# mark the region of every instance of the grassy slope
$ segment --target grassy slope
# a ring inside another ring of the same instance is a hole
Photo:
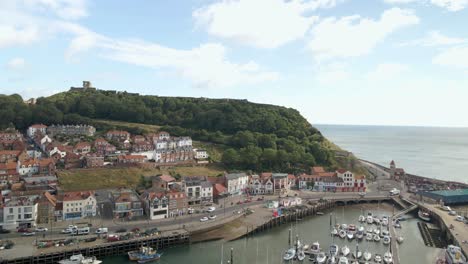
[[[167,169],[158,169],[154,168],[150,169],[136,168],[107,168],[85,169],[64,170],[57,172],[61,188],[62,187],[65,191],[86,190],[93,190],[109,188],[124,187],[128,187],[135,188],[140,181],[141,176],[148,177],[160,174],[166,174],[188,176],[195,176],[199,175],[208,176],[217,176],[223,172],[223,170],[216,166],[208,166],[206,167],[178,167]]]

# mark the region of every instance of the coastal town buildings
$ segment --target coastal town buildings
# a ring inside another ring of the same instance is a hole
[[[96,216],[97,208],[97,202],[94,193],[90,191],[79,191],[77,192],[65,192],[62,197],[63,207],[63,220],[73,220]]]
[[[145,192],[142,196],[142,200],[144,201],[145,205],[145,209],[150,220],[155,220],[160,219],[167,218],[169,214],[169,200],[167,194],[166,196],[166,191],[160,191],[156,192]]]
[[[225,177],[225,184],[228,191],[230,195],[240,195],[244,193],[247,189],[249,185],[249,178],[247,174],[245,173],[228,173],[230,174],[225,174],[224,179]]]
[[[135,217],[139,217],[144,215],[144,208],[142,202],[137,194],[134,190],[130,189],[118,189],[112,191],[109,195],[109,197],[113,207],[113,215],[115,219],[129,220]]]
[[[36,221],[37,217],[37,202],[38,196],[14,196],[6,198],[3,204],[3,228],[12,230],[21,227],[29,228],[35,226]]]
[[[390,177],[393,179],[398,181],[403,180],[405,179],[406,173],[404,169],[402,168],[397,168],[394,160],[392,160],[390,164]]]
[[[34,138],[35,135],[39,133],[43,135],[46,135],[47,133],[47,126],[42,124],[35,124],[28,127],[27,132],[28,137],[33,138]]]
[[[48,134],[52,136],[52,137],[57,135],[76,136],[82,135],[85,136],[90,136],[88,137],[94,136],[94,135],[96,131],[95,127],[88,125],[50,125],[52,126],[48,126],[46,130]]]

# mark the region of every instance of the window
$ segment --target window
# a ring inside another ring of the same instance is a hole
[[[12,214],[13,214],[13,208],[9,208],[9,213]]]

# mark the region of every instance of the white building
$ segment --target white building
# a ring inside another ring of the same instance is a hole
[[[167,218],[169,214],[169,200],[165,192],[150,192],[143,194],[142,198],[145,204],[146,209],[150,220],[155,220],[160,219]]]
[[[247,189],[249,185],[249,176],[244,173],[232,173],[230,174],[226,174],[225,177],[226,186],[230,195],[240,195],[244,193]]]
[[[21,227],[30,228],[36,226],[37,214],[37,200],[38,196],[20,196],[18,197],[11,197],[11,199],[6,198],[3,210],[3,228],[11,230]]]
[[[355,180],[354,178],[354,174],[351,172],[344,169],[340,169],[336,171],[337,176],[342,179],[343,179],[343,187],[348,188],[352,188],[354,185]]]
[[[273,182],[271,179],[271,177],[267,177],[263,178],[258,175],[252,175],[249,182],[249,190],[250,194],[258,195],[258,194],[262,195],[267,194],[272,194],[273,192]]]
[[[182,183],[183,188],[187,198],[188,205],[191,206],[196,205],[200,205],[202,200],[202,181],[205,180],[201,177],[191,176],[193,177],[185,177]]]
[[[213,186],[211,182],[206,180],[201,182],[201,197],[202,203],[209,203],[213,202]]]
[[[193,149],[194,153],[194,158],[198,160],[203,159],[207,159],[209,156],[207,151],[203,149]]]
[[[31,125],[27,130],[27,135],[31,138],[32,138],[39,132],[45,135],[47,130],[47,126],[46,126],[42,124],[33,124],[35,125]]]
[[[63,220],[71,220],[82,219],[86,217],[96,216],[97,206],[97,202],[94,193],[90,191],[83,192],[67,192],[63,194]]]
[[[35,159],[28,159],[30,160],[18,161],[17,166],[18,166],[17,169],[19,175],[23,176],[27,175],[31,175],[39,173],[40,166],[39,161],[40,160]]]

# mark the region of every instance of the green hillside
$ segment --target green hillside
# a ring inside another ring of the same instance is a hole
[[[336,166],[331,144],[295,109],[272,105],[251,103],[245,100],[150,96],[110,91],[72,91],[60,93],[46,98],[38,98],[36,105],[24,105],[20,96],[0,96],[0,104],[5,105],[0,111],[0,127],[5,128],[14,123],[21,130],[33,123],[53,124],[58,123],[90,123],[103,130],[122,126],[112,121],[153,125],[172,134],[180,136],[187,135],[198,141],[209,143],[208,147],[213,147],[224,152],[218,157],[229,170],[252,170],[256,171],[270,170],[296,172],[307,171],[310,166],[321,165],[328,167]],[[151,126],[134,126],[125,126],[133,133],[144,133],[152,130]],[[108,120],[107,123],[98,120]]]

